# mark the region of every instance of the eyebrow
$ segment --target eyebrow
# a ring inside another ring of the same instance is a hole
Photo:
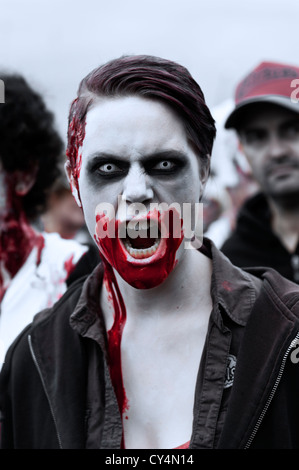
[[[261,131],[267,131],[263,125],[262,124],[260,125],[253,123],[252,125],[244,126],[243,130],[239,132],[241,133],[239,134],[243,133]],[[298,124],[299,124],[299,118],[294,118],[284,121],[278,125],[278,129],[282,129],[286,128],[291,125]]]
[[[129,166],[130,162],[122,156],[120,155],[107,152],[97,152],[89,155],[89,161],[87,165],[88,171],[93,169],[94,167],[107,162],[120,163],[125,166]],[[159,151],[149,154],[141,156],[139,160],[144,164],[164,159],[176,159],[186,163],[187,159],[187,155],[183,151],[179,151],[174,149],[168,149]]]
[[[299,118],[292,118],[294,119],[290,119],[286,121],[279,126],[280,128],[284,128],[290,126],[290,125],[299,124]]]

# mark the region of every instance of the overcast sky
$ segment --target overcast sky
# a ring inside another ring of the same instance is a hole
[[[70,102],[74,98],[79,82],[91,69],[108,60],[124,54],[152,54],[177,61],[188,68],[203,90],[209,105],[213,107],[231,96],[238,80],[250,69],[263,60],[273,60],[299,64],[298,28],[299,10],[299,0],[147,0],[0,0],[0,69],[20,72],[43,94],[49,107],[55,112],[59,129],[65,139],[67,116]]]

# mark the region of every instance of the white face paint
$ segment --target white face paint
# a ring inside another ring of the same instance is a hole
[[[151,204],[165,204],[169,206],[175,202],[180,209],[187,203],[192,207],[200,200],[205,182],[205,175],[199,159],[194,150],[187,136],[183,122],[172,109],[160,102],[135,96],[100,99],[89,111],[87,115],[85,133],[82,149],[82,164],[78,181],[80,197],[87,226],[92,237],[96,235],[102,253],[108,262],[132,285],[138,286],[127,279],[130,273],[135,283],[137,271],[141,264],[148,266],[148,272],[144,267],[142,283],[153,288],[151,282],[159,280],[156,271],[168,276],[175,263],[181,259],[183,251],[181,245],[169,242],[172,235],[161,241],[161,237],[152,237],[145,243],[133,242],[131,237],[127,237],[130,243],[115,243],[115,236],[103,237],[99,235],[96,216],[100,216],[98,208],[100,204],[111,204],[117,223],[123,223],[129,220],[130,208],[144,207],[142,218],[147,230],[150,221],[145,220],[147,211],[150,220],[161,228],[163,224],[158,221],[157,216],[151,213]],[[128,212],[123,219],[124,212],[119,201],[124,201]],[[100,229],[105,228],[106,218],[101,218]],[[128,263],[133,266],[131,272],[128,268]],[[179,219],[176,224],[181,228]],[[180,239],[181,230],[176,240]]]
[[[177,115],[165,105],[159,102],[138,97],[124,97],[100,100],[87,114],[86,125],[86,132],[82,150],[82,165],[79,180],[79,186],[80,196],[87,225],[92,236],[94,235],[95,221],[95,209],[99,203],[111,203],[117,215],[119,211],[118,202],[119,195],[126,199],[127,204],[143,203],[147,208],[150,203],[188,203],[192,204],[199,201],[204,185],[200,177],[199,159],[192,148],[187,138],[183,124]]]

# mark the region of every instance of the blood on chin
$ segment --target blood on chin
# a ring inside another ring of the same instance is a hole
[[[95,235],[94,237],[104,262],[112,266],[127,283],[133,287],[139,289],[148,289],[153,288],[161,284],[169,275],[176,265],[176,253],[183,240],[182,221],[175,209],[170,209],[167,215],[169,222],[167,236],[160,236],[155,239],[141,239],[119,238],[118,233],[119,221],[114,219],[110,219],[104,214],[98,215],[96,221]],[[180,233],[175,233],[174,227],[178,227],[179,224],[180,229]],[[106,232],[106,236],[100,236]],[[114,234],[110,237],[108,234]]]

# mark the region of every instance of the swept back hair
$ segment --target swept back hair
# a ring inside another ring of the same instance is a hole
[[[80,83],[76,99],[71,104],[69,115],[67,158],[73,175],[76,181],[78,174],[78,168],[80,164],[79,150],[84,140],[85,132],[86,115],[91,106],[95,103],[98,97],[113,97],[138,96],[157,100],[164,103],[173,109],[182,120],[188,137],[193,146],[196,153],[204,164],[208,161],[211,154],[214,140],[216,133],[215,122],[205,102],[204,95],[200,87],[186,68],[174,62],[157,57],[144,55],[134,55],[132,56],[125,56],[112,60],[90,72]]]

